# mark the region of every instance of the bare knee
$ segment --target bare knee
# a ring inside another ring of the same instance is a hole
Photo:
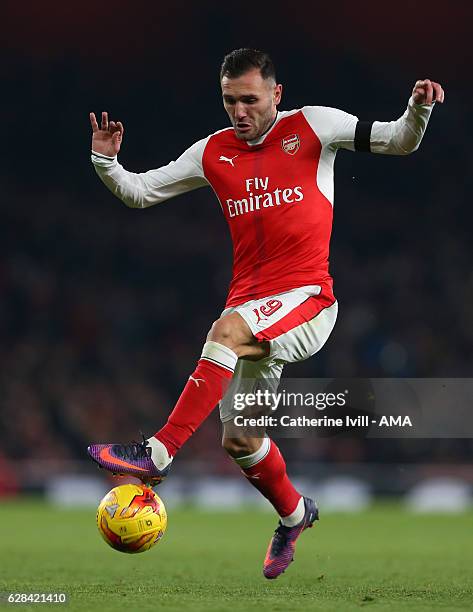
[[[262,439],[258,438],[245,438],[247,437],[232,438],[224,436],[222,440],[222,446],[230,456],[237,458],[253,454],[261,447]]]
[[[236,328],[235,321],[229,317],[226,316],[214,322],[206,339],[213,341],[228,345],[228,344],[235,345],[237,340],[238,332]]]
[[[220,343],[230,348],[236,352],[239,357],[245,346],[253,341],[253,335],[247,324],[241,316],[235,312],[231,314],[224,316],[214,322],[207,337],[208,340]]]
[[[266,341],[260,343],[253,335],[246,321],[237,313],[224,316],[214,322],[207,336],[207,341],[212,341],[220,343],[234,351],[238,357],[251,360],[258,360],[266,357],[269,353],[269,343]]]

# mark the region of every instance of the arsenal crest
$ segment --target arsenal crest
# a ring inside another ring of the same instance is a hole
[[[281,144],[282,148],[284,152],[290,155],[295,155],[299,149],[300,145],[300,139],[298,134],[292,134],[282,139]]]

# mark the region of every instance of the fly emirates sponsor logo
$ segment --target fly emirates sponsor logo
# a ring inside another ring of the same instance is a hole
[[[246,197],[239,199],[227,198],[226,203],[230,217],[234,217],[265,208],[287,204],[294,204],[303,200],[304,196],[301,186],[296,186],[289,188],[276,188],[272,190],[269,184],[269,177],[262,178],[257,177],[245,179]]]

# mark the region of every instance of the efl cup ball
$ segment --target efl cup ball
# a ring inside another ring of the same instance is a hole
[[[97,511],[97,526],[104,540],[115,550],[128,553],[139,553],[150,549],[160,540],[166,530],[167,522],[167,514],[163,503],[153,490],[145,485],[125,484],[114,488],[102,499]]]

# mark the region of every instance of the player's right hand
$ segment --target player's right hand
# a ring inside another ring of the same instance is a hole
[[[99,127],[94,113],[90,113],[90,119],[92,130],[92,150],[97,153],[112,157],[118,154],[123,137],[124,129],[123,124],[120,122],[108,121],[108,112],[102,112],[101,127]]]

